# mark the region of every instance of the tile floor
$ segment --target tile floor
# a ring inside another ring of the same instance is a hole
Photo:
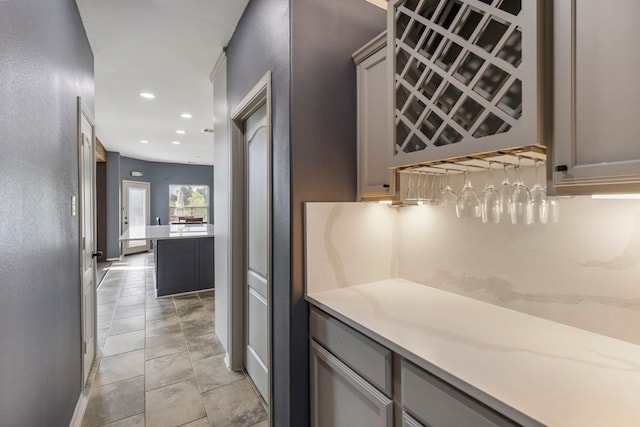
[[[103,426],[247,426],[266,427],[268,423],[265,407],[244,374],[228,371],[223,360],[223,348],[214,333],[214,291],[159,299],[154,298],[153,257],[150,253],[125,257],[125,261],[114,263],[98,290],[98,337],[99,355],[91,377],[92,385],[83,425],[92,427]]]

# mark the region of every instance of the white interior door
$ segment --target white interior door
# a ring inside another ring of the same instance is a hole
[[[83,384],[86,383],[96,351],[96,316],[95,312],[96,306],[96,266],[95,217],[95,138],[93,121],[79,101],[80,121],[79,162],[79,192],[80,200],[79,207],[81,248],[81,255],[82,299],[81,304],[82,322]]]
[[[246,334],[245,369],[267,403],[269,402],[269,370],[270,363],[269,344],[269,300],[271,253],[270,248],[271,231],[270,176],[270,166],[269,127],[266,103],[246,119],[245,126],[246,170],[246,204],[247,262],[245,298],[245,320]]]
[[[130,227],[143,227],[150,224],[150,183],[146,182],[128,181],[122,180],[122,193],[123,197],[122,204],[123,213],[122,218],[123,222],[122,227],[123,233]],[[142,252],[150,251],[150,242],[147,240],[132,240],[123,242],[122,250],[124,255]]]

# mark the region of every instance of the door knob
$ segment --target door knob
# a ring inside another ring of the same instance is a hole
[[[93,253],[92,254],[92,258],[98,257],[102,257],[103,255],[103,251],[98,250],[97,252]]]

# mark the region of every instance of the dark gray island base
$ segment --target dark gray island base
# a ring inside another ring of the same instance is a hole
[[[156,297],[160,297],[212,289],[214,288],[214,227],[210,224],[173,224],[165,225],[131,227],[120,237],[120,241],[145,240],[154,242],[154,250],[156,293]]]
[[[214,238],[209,236],[204,238],[186,238],[155,241],[155,252],[156,296],[159,297],[214,288]]]

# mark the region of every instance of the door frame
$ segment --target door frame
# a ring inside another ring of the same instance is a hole
[[[92,241],[93,242],[91,250],[92,254],[97,252],[97,243],[95,238],[96,216],[96,198],[95,143],[96,139],[95,130],[95,120],[79,95],[77,98],[77,120],[78,124],[77,137],[78,161],[78,188],[77,205],[79,232],[78,231],[79,245],[80,294],[81,316],[80,322],[81,326],[81,345],[80,349],[81,361],[81,378],[83,390],[86,384],[85,368],[88,376],[91,366],[86,369],[84,358],[86,341],[85,336],[85,312],[86,310],[84,302],[84,270],[83,266],[84,258],[83,249],[84,211],[83,200],[83,173],[85,173],[83,166],[82,147],[83,142],[82,137],[82,121],[83,117],[88,121],[91,126],[92,156],[91,166],[92,184],[93,188],[91,201],[93,214],[92,218],[94,235]],[[97,355],[97,286],[95,285],[97,276],[97,264],[96,259],[93,255],[91,259],[93,274],[93,286],[91,287],[93,306],[93,352],[94,356],[91,363],[92,365],[95,360]]]
[[[146,217],[145,219],[146,225],[150,225],[150,212],[151,208],[150,203],[150,194],[151,190],[150,186],[150,182],[143,181],[121,180],[121,195],[122,193],[121,202],[122,209],[121,222],[121,227],[123,234],[125,231],[124,225],[125,209],[130,206],[127,202],[126,208],[124,203],[126,195],[125,185],[131,184],[146,187],[146,201],[145,201],[147,208],[145,213]],[[147,239],[144,249],[127,252],[125,249],[129,242],[127,241],[123,242],[121,249],[122,255],[126,255],[150,251],[150,243]],[[127,223],[127,230],[129,227]],[[131,220],[127,218],[129,222]]]
[[[268,137],[269,187],[270,193],[268,198],[269,208],[269,239],[268,268],[269,286],[267,294],[268,318],[267,332],[268,358],[268,391],[269,399],[268,412],[272,422],[273,382],[272,320],[273,282],[273,246],[272,189],[273,185],[272,170],[272,144],[271,71],[268,71],[230,113],[231,161],[231,252],[231,286],[229,300],[229,328],[228,332],[229,342],[229,367],[233,370],[243,370],[246,341],[246,296],[244,290],[246,279],[248,246],[246,241],[247,205],[246,183],[247,167],[246,145],[244,121],[266,103],[267,122],[269,127]]]

